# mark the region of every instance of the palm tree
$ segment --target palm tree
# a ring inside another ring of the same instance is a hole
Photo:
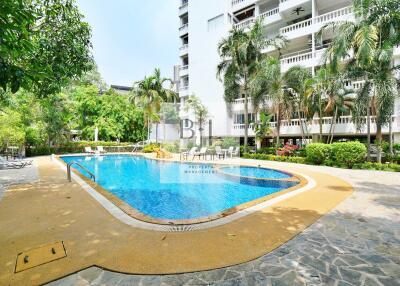
[[[305,138],[308,133],[307,123],[307,119],[310,119],[310,113],[307,95],[307,91],[309,88],[308,84],[312,77],[311,72],[309,69],[299,66],[293,66],[285,73],[283,77],[287,88],[287,92],[291,94],[293,98],[293,103],[296,109],[299,120],[302,138],[302,144]],[[303,115],[307,116],[304,121]]]
[[[172,80],[168,78],[161,77],[160,69],[155,69],[154,74],[150,76],[146,76],[143,80],[136,82],[133,88],[130,100],[139,106],[143,108],[144,114],[144,119],[146,123],[147,127],[147,139],[151,138],[150,137],[150,127],[153,122],[157,124],[156,129],[156,140],[158,143],[158,123],[160,122],[160,118],[159,113],[161,109],[161,105],[165,102],[170,102],[177,98],[177,94],[173,91],[169,89],[164,88],[164,84],[168,82],[172,84]]]
[[[192,95],[186,100],[185,105],[185,111],[187,111],[192,110],[194,113],[196,118],[196,122],[197,122],[199,127],[200,147],[202,146],[202,134],[203,128],[209,115],[208,109],[203,105],[198,97],[194,95]]]
[[[333,71],[330,66],[327,66],[318,70],[314,78],[307,80],[305,85],[307,86],[306,95],[309,100],[309,104],[311,113],[308,113],[312,116],[317,112],[319,119],[319,141],[322,142],[323,138],[323,132],[322,127],[323,122],[322,117],[325,115],[332,115],[332,118],[328,135],[327,143],[332,143],[334,136],[334,131],[338,113],[354,109],[353,108],[353,100],[349,95],[353,94],[353,91],[345,87],[345,81],[342,73]]]
[[[359,91],[356,102],[354,117],[359,129],[362,123],[360,117],[367,113],[367,120],[368,138],[370,137],[369,117],[370,109],[374,108],[376,112],[376,135],[378,147],[380,148],[382,140],[382,127],[388,124],[391,119],[394,105],[394,98],[398,95],[394,73],[398,66],[394,66],[392,58],[394,47],[400,44],[400,3],[396,0],[356,0],[354,3],[355,21],[351,22],[331,23],[325,26],[323,30],[331,29],[336,34],[331,45],[327,50],[326,60],[330,62],[334,70],[340,61],[346,60],[346,67],[350,72],[347,74],[352,78],[361,79],[365,80],[363,88]],[[368,139],[368,157],[370,153],[370,140]],[[377,160],[381,161],[379,149]]]
[[[245,123],[244,146],[248,146],[248,129],[249,125],[248,108],[249,99],[251,98],[253,102],[253,106],[257,107],[263,97],[258,94],[251,94],[250,82],[257,70],[260,61],[262,57],[262,49],[267,45],[264,37],[261,22],[257,21],[248,33],[241,29],[235,28],[231,30],[228,37],[224,39],[219,43],[218,50],[221,60],[217,68],[217,76],[224,84],[224,99],[228,104],[232,102],[243,94],[244,98],[244,111]]]
[[[255,133],[255,136],[257,140],[261,140],[272,133],[272,128],[270,123],[272,118],[272,114],[268,114],[264,112],[260,112],[260,119],[259,121],[255,123],[254,129]]]
[[[288,92],[284,78],[281,72],[280,64],[280,60],[274,57],[267,57],[261,61],[258,66],[257,71],[252,78],[251,85],[250,85],[252,94],[257,96],[264,97],[267,95],[272,102],[272,111],[276,117],[276,146],[278,147],[280,143],[280,129],[282,120],[286,119],[290,120],[294,110],[293,99],[292,94]]]

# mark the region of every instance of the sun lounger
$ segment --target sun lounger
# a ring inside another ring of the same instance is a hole
[[[84,148],[85,152],[85,153],[92,154],[94,154],[96,152],[90,148],[92,147],[86,147]]]
[[[180,155],[180,159],[183,160],[181,159],[187,160],[189,156],[193,156],[196,152],[197,151],[197,147],[193,147],[189,150],[191,151],[182,152]]]
[[[1,157],[0,158],[0,166],[1,168],[16,169],[20,169],[25,167],[29,164],[21,161],[20,162],[14,161],[7,161],[5,158]]]
[[[104,150],[103,146],[97,146],[97,151],[100,153],[106,153],[108,152]]]

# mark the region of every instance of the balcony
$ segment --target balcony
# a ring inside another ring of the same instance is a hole
[[[244,136],[245,124],[233,124],[232,132],[232,136]],[[248,133],[249,136],[255,136],[254,127],[254,125],[253,124],[249,124]]]
[[[245,109],[245,104],[244,106],[245,99],[243,98],[239,98],[241,99],[236,99],[232,104],[232,111],[235,112],[243,112]],[[253,104],[251,100],[252,99],[248,99],[248,111],[253,110]]]
[[[235,11],[237,11],[241,9],[251,5],[257,2],[257,0],[232,0],[232,9]]]
[[[189,95],[189,85],[187,84],[188,85],[184,85],[179,88],[179,96],[181,97],[185,97]]]
[[[303,21],[284,27],[280,29],[280,34],[284,36],[289,40],[311,34],[317,32],[322,28],[324,24],[331,22],[344,21],[350,21],[354,19],[353,14],[353,9],[349,6],[312,18]]]
[[[188,2],[184,3],[179,7],[179,16],[181,16],[187,13],[188,13]]]
[[[300,65],[304,67],[311,67],[320,65],[322,62],[322,58],[324,53],[326,49],[321,49],[313,52],[308,50],[310,52],[307,52],[301,51],[294,54],[290,54],[281,59],[281,69],[283,73],[293,66]]]
[[[184,77],[188,76],[189,72],[189,65],[184,65],[186,66],[181,66],[179,70],[180,71],[179,75],[181,76],[179,77]]]
[[[188,23],[187,23],[183,25],[179,28],[179,35],[182,36],[188,33]]]
[[[302,135],[301,126],[302,124],[305,135],[319,134],[319,118],[315,118],[310,121],[312,122],[307,122],[303,118],[301,124],[300,119],[282,120],[281,123],[280,132],[281,136],[294,136],[299,137]],[[366,124],[367,122],[367,117],[362,118],[363,127],[361,130],[357,130],[356,126],[353,121],[352,116],[341,116],[337,118],[334,129],[334,133],[336,136],[345,135],[367,135],[367,129]],[[322,129],[324,135],[329,134],[333,118],[331,117],[322,117]],[[245,124],[233,124],[232,133],[233,136],[244,136],[244,132]],[[400,118],[396,116],[392,116],[392,124],[393,132],[400,132]],[[376,117],[372,116],[370,118],[371,134],[376,133]],[[249,136],[254,136],[254,130],[252,124],[249,125]],[[389,126],[382,127],[382,133],[389,134]],[[271,127],[276,128],[276,122],[271,122]]]
[[[188,44],[185,44],[181,46],[179,50],[180,54],[181,57],[187,55],[188,53],[189,48]]]
[[[272,9],[265,12],[257,16],[238,23],[234,25],[236,28],[245,29],[250,28],[256,21],[261,19],[263,24],[264,25],[268,25],[277,22],[281,20],[281,17],[279,13],[279,7]]]

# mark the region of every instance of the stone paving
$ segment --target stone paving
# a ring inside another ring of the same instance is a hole
[[[210,271],[175,275],[146,276],[142,275],[129,275],[110,272],[96,267],[92,267],[48,284],[53,286],[70,285],[139,285],[143,286],[152,285],[255,285],[328,285],[337,286],[360,285],[366,286],[383,285],[400,285],[400,174],[370,171],[343,170],[325,167],[305,166],[299,166],[335,175],[352,183],[356,191],[352,196],[295,238],[272,252],[256,260],[239,265]],[[271,162],[271,165],[284,168],[286,163]]]
[[[28,166],[24,168],[20,169],[0,169],[0,200],[1,200],[4,190],[8,188],[13,185],[29,183],[38,180],[38,173],[37,169],[34,165],[32,166]]]

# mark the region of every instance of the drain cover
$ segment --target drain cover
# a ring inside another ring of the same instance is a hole
[[[61,242],[57,242],[40,247],[23,252],[18,254],[16,263],[15,272],[16,273],[44,264],[66,257],[66,253],[62,240]]]

